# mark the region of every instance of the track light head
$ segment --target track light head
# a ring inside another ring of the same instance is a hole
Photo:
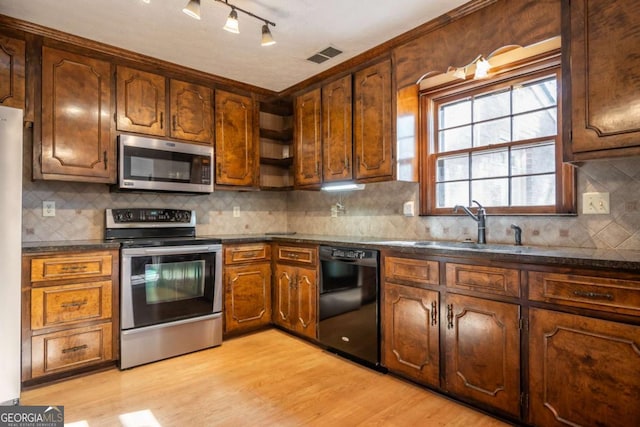
[[[235,34],[239,34],[239,25],[237,11],[233,7],[229,15],[223,28],[223,29],[227,31]]]
[[[270,46],[276,44],[276,41],[274,40],[270,31],[267,23],[265,23],[262,27],[262,32],[261,45],[264,46]]]
[[[189,1],[185,7],[183,8],[183,12],[192,18],[199,20],[201,19],[200,14],[200,0],[189,0]]]

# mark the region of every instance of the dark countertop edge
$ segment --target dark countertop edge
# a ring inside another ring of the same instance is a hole
[[[22,242],[22,252],[25,254],[43,252],[57,252],[79,250],[100,250],[119,249],[121,243],[101,240],[70,240],[68,241],[52,241],[30,242]]]
[[[435,256],[473,256],[490,260],[528,264],[536,264],[622,270],[633,272],[640,272],[640,251],[559,247],[527,247],[526,253],[511,253],[502,251],[480,250],[431,246],[423,247],[411,245],[412,240],[359,237],[355,236],[332,236],[297,234],[236,234],[226,235],[198,236],[200,237],[221,239],[222,244],[235,244],[265,242],[279,242],[291,244],[330,245],[352,247],[364,247],[369,249],[392,250],[401,253],[424,256],[433,254]],[[97,249],[117,249],[120,245],[116,242],[96,240],[72,241],[24,242],[22,246],[23,253],[50,252]],[[506,249],[510,245],[501,245]]]

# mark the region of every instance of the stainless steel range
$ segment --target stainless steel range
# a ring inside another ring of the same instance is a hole
[[[222,344],[222,247],[219,239],[199,238],[195,237],[196,211],[170,209],[135,208],[131,209],[106,209],[105,239],[121,241],[121,277],[120,368],[124,369]]]

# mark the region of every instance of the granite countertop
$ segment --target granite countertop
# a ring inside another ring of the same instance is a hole
[[[479,256],[492,260],[508,262],[601,268],[640,272],[640,251],[632,250],[599,249],[556,247],[519,246],[503,244],[492,244],[480,245],[470,242],[448,242],[405,240],[382,238],[350,236],[334,236],[287,233],[242,234],[199,236],[201,238],[211,238],[220,239],[223,244],[232,244],[270,241],[286,243],[342,245],[352,247],[363,247],[375,249],[389,249],[408,254],[430,254],[446,256]],[[119,242],[99,240],[73,241],[27,242],[23,243],[23,253],[100,249],[119,249]]]

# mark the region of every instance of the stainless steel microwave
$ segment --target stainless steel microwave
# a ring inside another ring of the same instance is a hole
[[[213,191],[213,147],[130,135],[119,135],[118,187],[121,190],[140,190],[197,193],[209,193]]]

